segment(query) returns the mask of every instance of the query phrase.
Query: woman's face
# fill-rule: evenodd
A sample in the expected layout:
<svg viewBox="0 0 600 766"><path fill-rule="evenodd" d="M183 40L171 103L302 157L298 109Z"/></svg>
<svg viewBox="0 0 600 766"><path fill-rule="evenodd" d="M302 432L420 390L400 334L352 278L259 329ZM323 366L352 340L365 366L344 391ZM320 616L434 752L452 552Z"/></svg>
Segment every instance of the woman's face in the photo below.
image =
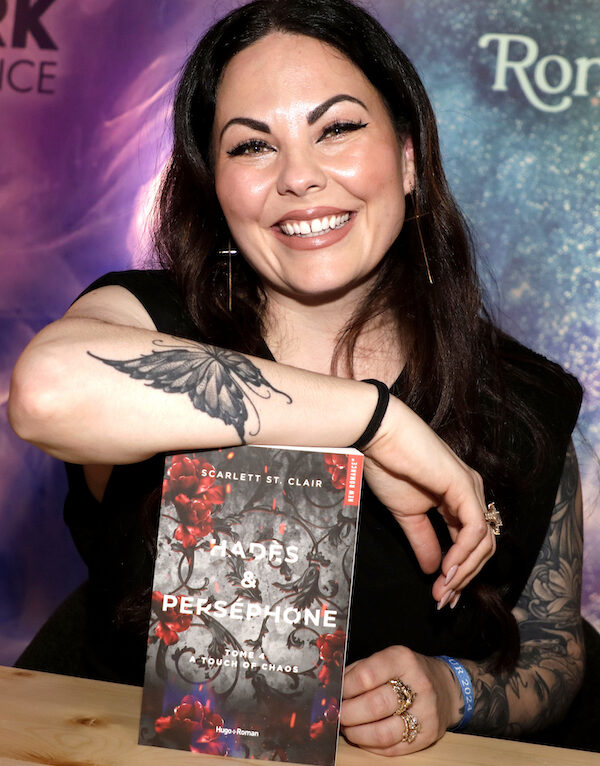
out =
<svg viewBox="0 0 600 766"><path fill-rule="evenodd" d="M273 33L238 53L226 67L217 95L214 134L216 192L232 235L243 254L259 274L269 296L311 302L327 300L365 289L384 255L402 228L405 206L404 196L413 186L414 168L411 140L400 145L382 98L359 69L337 50L311 37Z"/></svg>

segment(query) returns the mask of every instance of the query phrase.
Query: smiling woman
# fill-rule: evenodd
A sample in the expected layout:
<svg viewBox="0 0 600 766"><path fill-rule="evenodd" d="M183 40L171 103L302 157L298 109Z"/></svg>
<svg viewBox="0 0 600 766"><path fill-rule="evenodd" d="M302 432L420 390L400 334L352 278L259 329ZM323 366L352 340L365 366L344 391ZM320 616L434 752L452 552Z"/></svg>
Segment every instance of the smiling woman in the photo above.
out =
<svg viewBox="0 0 600 766"><path fill-rule="evenodd" d="M414 166L411 140L399 142L389 113L378 91L354 64L333 48L307 36L272 33L237 54L226 68L219 86L215 119L215 179L217 196L231 233L249 263L260 276L267 295L270 316L295 306L299 312L304 301L326 301L349 319L358 299L368 292L376 278L376 268L402 229L406 196L414 186ZM283 350L285 344L270 334L268 342ZM270 326L287 332L291 328L270 320ZM389 351L397 357L398 348Z"/></svg>
<svg viewBox="0 0 600 766"><path fill-rule="evenodd" d="M468 233L447 185L441 163L434 115L425 90L409 60L374 19L348 0L255 0L223 18L202 38L183 70L174 108L174 146L159 200L156 248L161 270L108 274L89 287L62 318L42 331L25 350L13 374L9 416L18 434L68 462L70 489L65 515L91 575L76 605L58 613L19 661L21 665L133 683L142 681L152 565L151 542L165 452L248 443L363 445L367 484L361 518L341 724L348 740L375 753L402 754L428 746L452 726L490 735L549 738L549 727L566 715L583 675L584 645L579 608L581 573L581 509L576 458L569 444L582 393L576 381L557 366L502 335L490 322L482 304ZM571 720L584 721L580 708L572 708ZM65 657L64 642L80 648Z"/></svg>

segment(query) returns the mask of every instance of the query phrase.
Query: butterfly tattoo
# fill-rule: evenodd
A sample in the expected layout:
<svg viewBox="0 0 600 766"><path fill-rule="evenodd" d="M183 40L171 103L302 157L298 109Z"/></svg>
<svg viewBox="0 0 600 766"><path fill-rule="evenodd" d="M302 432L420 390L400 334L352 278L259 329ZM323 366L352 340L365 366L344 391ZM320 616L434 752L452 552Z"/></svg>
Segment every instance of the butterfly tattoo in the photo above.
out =
<svg viewBox="0 0 600 766"><path fill-rule="evenodd" d="M239 353L209 345L183 344L171 345L156 339L153 343L159 349L132 359L122 360L105 359L87 351L90 356L136 379L146 381L146 385L166 392L187 394L195 408L234 427L243 444L245 431L250 409L256 422L256 429L249 434L256 435L260 429L260 416L251 397L256 396L262 399L268 399L275 393L282 395L291 403L292 399L288 394L273 387L264 377L259 369L246 357Z"/></svg>

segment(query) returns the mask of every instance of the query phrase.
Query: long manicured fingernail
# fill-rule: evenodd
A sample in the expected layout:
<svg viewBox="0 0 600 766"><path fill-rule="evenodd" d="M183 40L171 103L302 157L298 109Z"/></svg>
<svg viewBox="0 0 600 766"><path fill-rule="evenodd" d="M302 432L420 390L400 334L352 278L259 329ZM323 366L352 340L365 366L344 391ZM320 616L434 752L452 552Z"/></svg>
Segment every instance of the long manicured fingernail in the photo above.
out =
<svg viewBox="0 0 600 766"><path fill-rule="evenodd" d="M450 601L450 609L454 609L456 606L460 598L461 594L462 593L457 593L454 598Z"/></svg>
<svg viewBox="0 0 600 766"><path fill-rule="evenodd" d="M455 565L450 568L445 578L445 585L448 585L458 570L458 565Z"/></svg>
<svg viewBox="0 0 600 766"><path fill-rule="evenodd" d="M451 599L455 596L455 592L453 590L450 590L438 601L437 605L437 609L438 611L442 609L448 602Z"/></svg>

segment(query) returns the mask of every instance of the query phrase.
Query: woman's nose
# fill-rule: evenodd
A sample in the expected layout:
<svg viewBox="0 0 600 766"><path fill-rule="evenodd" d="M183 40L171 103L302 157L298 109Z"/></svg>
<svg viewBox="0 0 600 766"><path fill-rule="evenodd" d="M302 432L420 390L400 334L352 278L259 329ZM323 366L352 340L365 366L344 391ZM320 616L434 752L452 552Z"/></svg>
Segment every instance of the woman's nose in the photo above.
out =
<svg viewBox="0 0 600 766"><path fill-rule="evenodd" d="M327 177L317 158L308 150L297 149L280 154L280 167L277 182L277 190L280 195L291 194L297 196L303 196L309 192L324 188L327 183Z"/></svg>

